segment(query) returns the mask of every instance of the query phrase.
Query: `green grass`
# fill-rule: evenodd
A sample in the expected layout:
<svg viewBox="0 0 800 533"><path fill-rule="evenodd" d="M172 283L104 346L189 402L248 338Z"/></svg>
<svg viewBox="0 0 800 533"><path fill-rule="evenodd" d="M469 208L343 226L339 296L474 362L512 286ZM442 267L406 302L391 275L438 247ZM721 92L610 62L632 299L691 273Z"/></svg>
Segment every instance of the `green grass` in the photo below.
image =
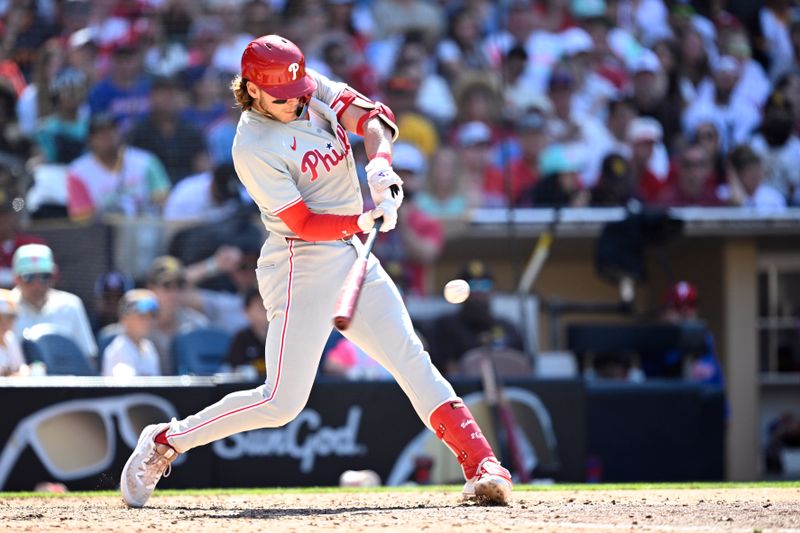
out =
<svg viewBox="0 0 800 533"><path fill-rule="evenodd" d="M518 492L539 491L576 491L599 490L651 490L684 489L769 488L800 488L800 481L768 481L766 482L691 482L669 483L621 483L599 484L541 484L515 485L514 490ZM440 485L436 486L417 486L358 488L322 487L282 488L180 489L157 490L155 496L233 496L239 495L243 496L281 494L364 492L425 492L434 491L457 492L461 490L461 485ZM0 492L0 498L58 497L98 497L119 496L118 491L83 491L57 494L30 492Z"/></svg>

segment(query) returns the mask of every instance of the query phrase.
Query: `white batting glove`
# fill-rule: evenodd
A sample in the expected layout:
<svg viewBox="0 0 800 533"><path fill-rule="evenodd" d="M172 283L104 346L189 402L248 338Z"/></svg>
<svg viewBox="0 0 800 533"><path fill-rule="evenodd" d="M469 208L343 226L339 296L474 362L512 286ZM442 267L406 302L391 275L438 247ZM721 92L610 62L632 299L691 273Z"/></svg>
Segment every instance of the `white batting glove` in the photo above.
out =
<svg viewBox="0 0 800 533"><path fill-rule="evenodd" d="M367 179L372 199L375 205L379 205L385 200L391 197L396 200L396 208L402 203L402 180L393 170L387 160L382 157L376 157L366 165Z"/></svg>
<svg viewBox="0 0 800 533"><path fill-rule="evenodd" d="M380 229L380 232L387 232L395 229L398 219L397 208L392 199L386 199L375 209L381 209L383 212L383 222Z"/></svg>
<svg viewBox="0 0 800 533"><path fill-rule="evenodd" d="M371 231L375 224L375 220L383 216L384 212L380 206L369 211L364 212L358 217L357 223L362 232L367 232Z"/></svg>

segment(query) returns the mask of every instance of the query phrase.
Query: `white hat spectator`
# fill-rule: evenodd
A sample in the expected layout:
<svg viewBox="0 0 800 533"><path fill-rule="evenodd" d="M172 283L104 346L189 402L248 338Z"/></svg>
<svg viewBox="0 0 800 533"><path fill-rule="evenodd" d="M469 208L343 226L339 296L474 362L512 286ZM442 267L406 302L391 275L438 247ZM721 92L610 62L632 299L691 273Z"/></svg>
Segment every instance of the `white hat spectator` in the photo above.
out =
<svg viewBox="0 0 800 533"><path fill-rule="evenodd" d="M652 51L648 49L644 49L636 58L631 61L630 70L633 75L642 72L660 73L661 69L661 64L657 55Z"/></svg>
<svg viewBox="0 0 800 533"><path fill-rule="evenodd" d="M573 27L561 33L562 49L562 55L566 57L571 57L578 54L592 51L594 46L591 36L583 28Z"/></svg>
<svg viewBox="0 0 800 533"><path fill-rule="evenodd" d="M19 247L13 255L12 264L12 269L15 275L23 276L33 274L40 274L44 273L51 274L55 273L55 265L52 251L48 246L41 244L28 244Z"/></svg>
<svg viewBox="0 0 800 533"><path fill-rule="evenodd" d="M400 142L393 145L392 167L396 171L407 171L419 176L425 172L426 164L425 156L415 145L405 142Z"/></svg>
<svg viewBox="0 0 800 533"><path fill-rule="evenodd" d="M459 130L456 137L459 146L464 147L474 146L481 144L490 143L492 139L492 133L489 127L484 123L480 121L472 121L463 125Z"/></svg>
<svg viewBox="0 0 800 533"><path fill-rule="evenodd" d="M715 74L735 74L739 73L740 65L736 58L732 56L726 55L721 57L713 64L713 70Z"/></svg>
<svg viewBox="0 0 800 533"><path fill-rule="evenodd" d="M655 119L648 117L636 117L629 125L627 129L626 136L628 142L633 143L645 141L654 142L661 142L663 135L663 130L661 124Z"/></svg>

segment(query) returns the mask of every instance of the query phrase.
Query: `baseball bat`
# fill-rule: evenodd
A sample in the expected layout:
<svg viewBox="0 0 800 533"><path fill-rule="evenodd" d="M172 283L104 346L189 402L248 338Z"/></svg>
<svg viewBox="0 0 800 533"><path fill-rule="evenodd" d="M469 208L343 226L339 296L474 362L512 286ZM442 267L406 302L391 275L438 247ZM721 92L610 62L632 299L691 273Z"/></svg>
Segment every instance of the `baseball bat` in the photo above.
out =
<svg viewBox="0 0 800 533"><path fill-rule="evenodd" d="M491 355L484 355L480 364L484 392L495 429L495 433L498 443L501 461L511 464L512 468L516 473L520 483L526 483L531 480L525 467L519 443L517 430L518 426L510 406L505 396L502 382L497 374Z"/></svg>
<svg viewBox="0 0 800 533"><path fill-rule="evenodd" d="M560 209L555 207L552 219L540 235L523 272L520 278L517 291L523 294L528 293L545 263L547 259L552 244L555 227L559 221Z"/></svg>
<svg viewBox="0 0 800 533"><path fill-rule="evenodd" d="M358 257L348 273L341 288L333 316L333 322L336 328L343 331L349 327L361 290L366 271L367 262L377 237L380 228L384 219L380 217L375 220L375 224L369 233L364 246L362 254Z"/></svg>

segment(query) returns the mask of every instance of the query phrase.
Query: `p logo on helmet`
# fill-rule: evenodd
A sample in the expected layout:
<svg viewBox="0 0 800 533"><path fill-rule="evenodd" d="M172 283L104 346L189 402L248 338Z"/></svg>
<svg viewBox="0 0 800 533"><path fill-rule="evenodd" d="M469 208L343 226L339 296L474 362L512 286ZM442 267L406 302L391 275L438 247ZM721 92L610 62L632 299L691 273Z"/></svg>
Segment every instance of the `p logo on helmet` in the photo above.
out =
<svg viewBox="0 0 800 533"><path fill-rule="evenodd" d="M242 78L253 83L274 98L288 99L301 97L311 94L316 88L316 83L306 72L304 54L294 43L278 35L266 35L253 40L246 47L241 60Z"/></svg>

